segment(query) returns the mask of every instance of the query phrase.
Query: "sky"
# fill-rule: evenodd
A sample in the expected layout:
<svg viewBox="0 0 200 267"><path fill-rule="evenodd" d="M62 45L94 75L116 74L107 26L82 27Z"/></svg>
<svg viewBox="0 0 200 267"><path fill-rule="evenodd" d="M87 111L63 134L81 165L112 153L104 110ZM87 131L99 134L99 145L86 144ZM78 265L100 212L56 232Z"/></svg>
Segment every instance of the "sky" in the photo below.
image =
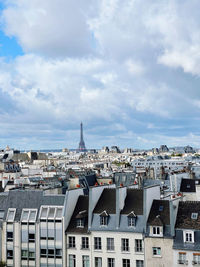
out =
<svg viewBox="0 0 200 267"><path fill-rule="evenodd" d="M200 20L199 16L200 0L122 0L66 0L0 0L0 147L10 146L19 149L41 149L78 148L80 122L83 122L85 143L88 148L117 145L122 148L129 147L140 149L147 149L165 144L169 146L180 146L189 145L200 148Z"/></svg>

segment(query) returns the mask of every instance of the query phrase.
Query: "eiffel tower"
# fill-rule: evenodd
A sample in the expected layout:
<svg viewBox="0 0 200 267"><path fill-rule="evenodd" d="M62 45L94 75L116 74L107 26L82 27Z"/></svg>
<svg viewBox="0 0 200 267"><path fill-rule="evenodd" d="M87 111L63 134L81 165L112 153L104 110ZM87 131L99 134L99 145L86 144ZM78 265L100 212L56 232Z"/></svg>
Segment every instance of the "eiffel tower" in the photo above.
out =
<svg viewBox="0 0 200 267"><path fill-rule="evenodd" d="M81 152L86 152L87 150L85 146L85 143L83 137L83 125L81 121L80 128L80 139L78 151Z"/></svg>

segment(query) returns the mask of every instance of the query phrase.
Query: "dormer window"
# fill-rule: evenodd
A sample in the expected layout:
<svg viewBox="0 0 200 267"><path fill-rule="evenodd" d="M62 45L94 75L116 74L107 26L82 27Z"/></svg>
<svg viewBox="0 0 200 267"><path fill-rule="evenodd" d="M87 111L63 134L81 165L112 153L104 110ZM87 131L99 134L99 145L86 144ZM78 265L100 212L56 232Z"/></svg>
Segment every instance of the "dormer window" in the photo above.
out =
<svg viewBox="0 0 200 267"><path fill-rule="evenodd" d="M83 228L84 226L84 219L80 218L81 219L77 219L76 222L76 226L79 228Z"/></svg>
<svg viewBox="0 0 200 267"><path fill-rule="evenodd" d="M13 222L15 217L16 209L12 209L10 208L8 209L7 218L8 223L9 222Z"/></svg>
<svg viewBox="0 0 200 267"><path fill-rule="evenodd" d="M185 244L186 243L194 243L194 231L189 230L191 231L189 231L187 230L183 232L183 236Z"/></svg>
<svg viewBox="0 0 200 267"><path fill-rule="evenodd" d="M131 213L129 213L127 217L128 217L128 226L131 227L135 227L136 225L137 214L136 216L133 210Z"/></svg>
<svg viewBox="0 0 200 267"><path fill-rule="evenodd" d="M87 210L82 210L84 211L80 211L76 216L76 227L79 228L83 228L85 223L85 219L87 216Z"/></svg>
<svg viewBox="0 0 200 267"><path fill-rule="evenodd" d="M108 224L108 220L109 216L107 212L105 211L103 211L100 215L100 225L103 226L107 226Z"/></svg>
<svg viewBox="0 0 200 267"><path fill-rule="evenodd" d="M160 235L160 227L156 226L153 226L153 235Z"/></svg>
<svg viewBox="0 0 200 267"><path fill-rule="evenodd" d="M196 220L197 220L198 216L198 213L192 213L191 215L191 219Z"/></svg>

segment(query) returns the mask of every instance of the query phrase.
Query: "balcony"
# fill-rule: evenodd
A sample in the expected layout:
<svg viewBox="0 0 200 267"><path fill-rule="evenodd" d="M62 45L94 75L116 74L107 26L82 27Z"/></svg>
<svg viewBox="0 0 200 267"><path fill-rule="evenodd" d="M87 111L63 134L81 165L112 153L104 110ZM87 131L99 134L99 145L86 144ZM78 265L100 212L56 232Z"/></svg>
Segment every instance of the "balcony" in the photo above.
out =
<svg viewBox="0 0 200 267"><path fill-rule="evenodd" d="M130 247L122 246L121 249L122 252L130 252Z"/></svg>
<svg viewBox="0 0 200 267"><path fill-rule="evenodd" d="M68 245L67 243L67 248L70 249L76 249L76 245L71 243L69 243Z"/></svg>
<svg viewBox="0 0 200 267"><path fill-rule="evenodd" d="M178 264L187 265L188 265L188 260L178 260Z"/></svg>
<svg viewBox="0 0 200 267"><path fill-rule="evenodd" d="M108 246L106 247L107 251L114 251L115 249L115 247L113 246Z"/></svg>
<svg viewBox="0 0 200 267"><path fill-rule="evenodd" d="M135 247L135 253L144 253L144 248L142 247Z"/></svg>
<svg viewBox="0 0 200 267"><path fill-rule="evenodd" d="M80 248L82 250L89 250L89 245L81 245Z"/></svg>
<svg viewBox="0 0 200 267"><path fill-rule="evenodd" d="M192 261L192 265L200 265L200 261L194 260Z"/></svg>

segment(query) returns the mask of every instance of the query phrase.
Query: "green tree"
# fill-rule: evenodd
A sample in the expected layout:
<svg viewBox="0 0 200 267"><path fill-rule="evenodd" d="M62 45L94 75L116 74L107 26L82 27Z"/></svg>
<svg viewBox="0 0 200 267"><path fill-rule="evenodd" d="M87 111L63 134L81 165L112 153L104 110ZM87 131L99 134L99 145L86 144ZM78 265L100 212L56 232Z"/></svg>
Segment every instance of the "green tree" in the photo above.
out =
<svg viewBox="0 0 200 267"><path fill-rule="evenodd" d="M2 261L0 261L0 267L6 267L6 263Z"/></svg>

